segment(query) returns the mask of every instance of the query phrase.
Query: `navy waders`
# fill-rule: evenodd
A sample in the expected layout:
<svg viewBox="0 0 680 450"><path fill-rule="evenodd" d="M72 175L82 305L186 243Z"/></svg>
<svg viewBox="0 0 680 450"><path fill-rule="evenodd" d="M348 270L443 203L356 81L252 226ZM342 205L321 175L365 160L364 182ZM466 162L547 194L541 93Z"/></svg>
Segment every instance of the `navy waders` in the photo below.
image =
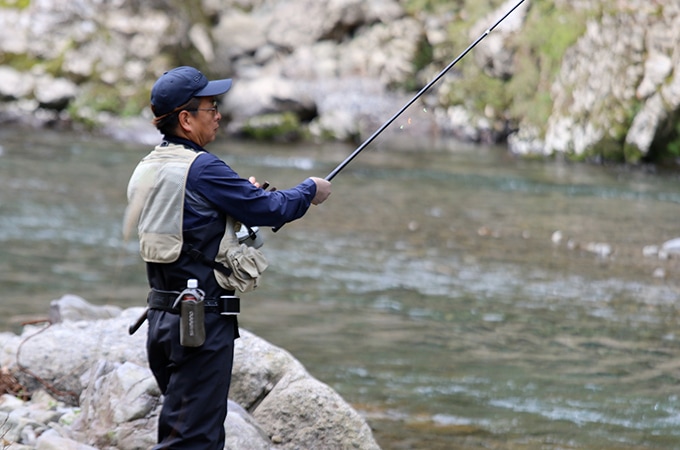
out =
<svg viewBox="0 0 680 450"><path fill-rule="evenodd" d="M179 342L179 315L160 310L150 310L148 316L149 324L147 346L150 367L165 398L159 418L158 444L152 449L223 450L225 438L224 422L227 414L227 402L233 361L234 341L237 335L237 321L234 316L223 316L216 312L205 312L206 340L202 347L182 347ZM173 395L167 396L170 391Z"/></svg>

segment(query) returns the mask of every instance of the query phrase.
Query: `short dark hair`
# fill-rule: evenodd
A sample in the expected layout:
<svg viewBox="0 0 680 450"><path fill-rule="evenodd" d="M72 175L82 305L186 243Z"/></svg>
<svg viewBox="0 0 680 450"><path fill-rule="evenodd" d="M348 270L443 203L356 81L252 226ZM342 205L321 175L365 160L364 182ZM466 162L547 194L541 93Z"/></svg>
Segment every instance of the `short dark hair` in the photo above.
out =
<svg viewBox="0 0 680 450"><path fill-rule="evenodd" d="M199 108L201 100L199 97L193 97L185 104L183 108L164 117L155 123L157 129L164 135L174 135L179 124L179 113L188 109L191 114L196 114L196 109Z"/></svg>

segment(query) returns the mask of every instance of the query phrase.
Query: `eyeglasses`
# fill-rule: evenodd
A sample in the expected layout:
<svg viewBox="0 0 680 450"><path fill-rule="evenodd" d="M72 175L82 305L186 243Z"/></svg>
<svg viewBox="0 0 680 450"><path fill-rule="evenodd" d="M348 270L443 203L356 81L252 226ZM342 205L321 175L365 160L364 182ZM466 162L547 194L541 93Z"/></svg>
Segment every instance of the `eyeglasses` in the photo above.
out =
<svg viewBox="0 0 680 450"><path fill-rule="evenodd" d="M219 111L217 102L213 102L213 107L211 108L202 108L186 109L184 110L190 112L201 111L208 111L213 113L213 116L217 115Z"/></svg>

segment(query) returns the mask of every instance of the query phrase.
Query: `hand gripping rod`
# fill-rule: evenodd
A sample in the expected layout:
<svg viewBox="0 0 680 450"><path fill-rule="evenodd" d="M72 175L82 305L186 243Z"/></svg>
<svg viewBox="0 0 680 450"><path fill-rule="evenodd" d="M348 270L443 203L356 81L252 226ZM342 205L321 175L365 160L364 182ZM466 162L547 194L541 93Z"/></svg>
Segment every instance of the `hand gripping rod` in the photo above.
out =
<svg viewBox="0 0 680 450"><path fill-rule="evenodd" d="M428 83L410 100L396 113L384 123L351 154L325 177L326 181L330 181L341 171L378 136L439 80L480 42L488 35L525 1L521 0L496 22L475 40L457 57L452 61L433 79ZM273 229L274 232L278 231L282 226Z"/></svg>

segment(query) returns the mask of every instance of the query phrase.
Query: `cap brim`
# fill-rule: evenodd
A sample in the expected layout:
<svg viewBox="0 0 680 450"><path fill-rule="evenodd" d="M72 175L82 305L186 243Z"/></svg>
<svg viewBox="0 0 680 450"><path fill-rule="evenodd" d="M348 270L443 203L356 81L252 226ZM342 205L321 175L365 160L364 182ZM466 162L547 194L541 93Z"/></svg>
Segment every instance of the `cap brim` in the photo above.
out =
<svg viewBox="0 0 680 450"><path fill-rule="evenodd" d="M227 92L231 87L232 83L232 79L225 79L219 80L211 81L201 90L194 94L195 97L204 97L221 95Z"/></svg>

